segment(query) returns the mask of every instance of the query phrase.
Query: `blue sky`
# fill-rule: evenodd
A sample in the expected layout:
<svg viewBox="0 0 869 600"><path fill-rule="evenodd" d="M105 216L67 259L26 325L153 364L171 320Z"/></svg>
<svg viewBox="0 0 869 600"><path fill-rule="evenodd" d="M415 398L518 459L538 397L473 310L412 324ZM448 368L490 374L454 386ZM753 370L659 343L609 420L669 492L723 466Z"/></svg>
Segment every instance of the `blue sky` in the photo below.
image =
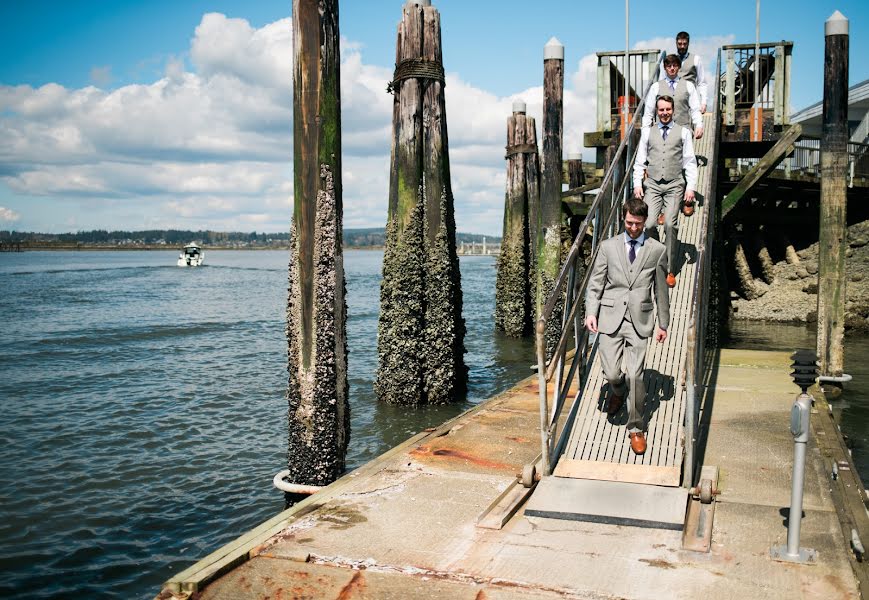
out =
<svg viewBox="0 0 869 600"><path fill-rule="evenodd" d="M138 229L153 227L286 232L291 212L292 186L291 2L211 0L129 2L97 0L77 3L36 0L0 3L0 90L0 129L5 140L0 152L0 229L63 231L97 228ZM499 235L504 185L503 137L511 100L520 96L528 102L530 115L540 114L543 44L554 35L565 45L565 143L567 151L580 151L582 134L593 122L593 52L624 48L624 2L433 0L441 14L454 192L459 230ZM345 225L353 228L385 225L391 100L383 91L392 69L401 0L345 0L341 5ZM868 2L792 2L761 0L761 41L793 40L792 105L796 110L821 99L824 21L837 9L850 19L851 85L868 78L869 36ZM661 3L633 1L630 10L630 43L670 49L675 32L683 28L692 34L692 47L714 68L714 50L722 43L754 42L755 1L740 0L706 6L687 16L659 16Z"/></svg>

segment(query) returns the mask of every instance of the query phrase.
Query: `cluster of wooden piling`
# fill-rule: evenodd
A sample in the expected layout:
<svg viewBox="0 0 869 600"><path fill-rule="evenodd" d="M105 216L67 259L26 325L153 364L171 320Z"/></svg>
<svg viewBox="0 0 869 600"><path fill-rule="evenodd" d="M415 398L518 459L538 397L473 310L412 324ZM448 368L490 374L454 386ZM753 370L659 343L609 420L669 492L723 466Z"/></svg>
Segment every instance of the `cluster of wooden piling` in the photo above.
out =
<svg viewBox="0 0 869 600"><path fill-rule="evenodd" d="M458 258L456 253L454 208L450 180L439 11L425 3L408 3L403 6L398 32L395 76L390 88L394 95L393 130L389 203L378 334L378 366L374 390L380 399L393 404L412 405L446 403L459 397L465 388L467 373L463 358L465 325L461 316L462 300Z"/></svg>
<svg viewBox="0 0 869 600"><path fill-rule="evenodd" d="M509 335L518 337L530 333L532 323L538 319L544 305L552 292L562 264L564 228L562 208L562 156L564 47L553 37L544 48L543 140L538 160L535 124L533 119L526 116L524 102L516 103L507 127L507 179L503 236L496 290L495 325ZM559 302L546 326L547 355L558 341L563 303Z"/></svg>
<svg viewBox="0 0 869 600"><path fill-rule="evenodd" d="M534 247L539 197L539 167L535 121L533 117L526 116L526 104L518 100L513 106L513 114L508 118L506 151L507 171L503 232L497 272L496 291L495 325L500 330L513 337L520 337L530 334L535 315L533 311L536 279Z"/></svg>

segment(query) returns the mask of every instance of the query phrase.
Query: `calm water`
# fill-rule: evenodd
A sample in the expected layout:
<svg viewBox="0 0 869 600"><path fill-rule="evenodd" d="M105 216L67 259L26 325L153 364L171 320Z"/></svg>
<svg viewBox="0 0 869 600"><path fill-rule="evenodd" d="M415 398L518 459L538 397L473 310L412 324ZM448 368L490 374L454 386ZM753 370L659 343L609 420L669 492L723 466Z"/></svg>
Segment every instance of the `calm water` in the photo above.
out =
<svg viewBox="0 0 869 600"><path fill-rule="evenodd" d="M0 597L152 598L166 578L283 509L283 496L270 482L286 462L286 345L284 330L288 252L207 252L205 268L184 270L174 266L178 251L159 252L37 252L0 254L0 306L4 334L0 340L0 398L3 410L0 457ZM493 334L495 268L493 257L461 258L470 377L468 399L451 407L411 410L378 405L373 394L381 252L346 252L352 429L348 463L353 469L428 426L436 425L531 374L532 344Z"/></svg>
<svg viewBox="0 0 869 600"><path fill-rule="evenodd" d="M174 266L177 251L159 252L36 252L0 255L0 311L4 335L0 339L0 400L3 410L0 449L0 596L7 598L152 598L166 578L283 509L283 495L272 488L271 479L286 463L286 432L284 312L288 253L284 252L207 252L205 268L184 270ZM449 407L409 410L379 405L372 393L381 259L380 252L346 252L352 429L348 463L353 469L426 427L435 425L527 377L534 352L530 340L514 341L492 332L495 271L492 257L461 258L470 378L468 400ZM869 415L869 367L853 358L869 354L869 340L849 339L847 369L856 379L838 405L865 480L869 471L865 453ZM760 348L812 347L814 333L802 327L735 325L738 345Z"/></svg>

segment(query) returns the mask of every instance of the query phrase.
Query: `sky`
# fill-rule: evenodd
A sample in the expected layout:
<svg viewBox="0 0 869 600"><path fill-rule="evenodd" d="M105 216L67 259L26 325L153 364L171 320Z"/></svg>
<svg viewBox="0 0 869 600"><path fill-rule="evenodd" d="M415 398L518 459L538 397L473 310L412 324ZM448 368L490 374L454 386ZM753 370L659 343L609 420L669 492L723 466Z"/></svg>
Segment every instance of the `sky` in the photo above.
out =
<svg viewBox="0 0 869 600"><path fill-rule="evenodd" d="M292 2L219 0L82 1L32 0L0 3L0 165L0 229L54 233L98 229L176 229L273 232L288 231L292 212ZM543 46L555 35L565 47L564 154L580 152L590 161L594 151L582 148L583 133L595 129L596 52L625 49L625 3L576 0L521 2L513 0L432 0L441 15L452 182L458 231L500 236L504 203L506 123L514 99L523 99L540 126ZM384 90L394 68L396 31L402 0L343 0L340 5L344 227L350 228L386 226L392 99ZM820 100L823 90L824 21L838 9L850 20L850 86L868 78L869 34L869 3L864 0L828 1L761 0L760 42L794 41L791 94L793 112ZM755 42L755 0L737 0L693 6L688 15L661 14L662 2L634 0L629 6L629 46L673 51L675 33L683 29L691 33L691 50L702 58L711 76L720 45Z"/></svg>

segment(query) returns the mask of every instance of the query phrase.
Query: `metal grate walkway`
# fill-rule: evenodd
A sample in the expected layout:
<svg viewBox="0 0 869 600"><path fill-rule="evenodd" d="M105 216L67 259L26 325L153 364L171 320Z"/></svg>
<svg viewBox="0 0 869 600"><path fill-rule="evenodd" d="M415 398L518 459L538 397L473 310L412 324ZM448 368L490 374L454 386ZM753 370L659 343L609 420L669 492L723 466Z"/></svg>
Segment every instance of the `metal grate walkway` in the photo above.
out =
<svg viewBox="0 0 869 600"><path fill-rule="evenodd" d="M610 420L606 413L607 394L604 390L606 382L599 363L599 353L594 357L566 449L553 471L554 476L640 483L668 486L680 486L684 449L684 423L686 392L683 386L693 285L697 268L697 246L702 240L702 217L711 189L714 144L713 111L704 115L704 137L695 141L695 152L698 156L697 202L694 215L689 217L679 214L679 244L677 256L677 285L670 292L671 325L666 340L662 345L650 339L645 362L647 395L645 405L648 449L644 455L638 456L631 451L626 428L627 406Z"/></svg>

